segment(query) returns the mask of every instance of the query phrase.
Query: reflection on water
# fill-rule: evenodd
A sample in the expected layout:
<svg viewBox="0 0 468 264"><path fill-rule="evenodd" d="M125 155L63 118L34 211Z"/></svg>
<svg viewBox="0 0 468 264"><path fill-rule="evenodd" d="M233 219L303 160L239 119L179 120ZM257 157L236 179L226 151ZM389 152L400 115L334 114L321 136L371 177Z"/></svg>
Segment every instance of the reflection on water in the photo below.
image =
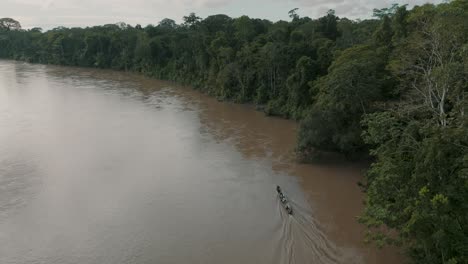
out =
<svg viewBox="0 0 468 264"><path fill-rule="evenodd" d="M355 165L301 165L294 162L295 123L289 121L265 117L248 106L222 103L187 88L120 72L35 65L0 60L0 245L0 263L397 263L400 256L391 250L379 251L363 244L363 229L354 221L361 208L361 195L355 183L360 179L361 169ZM280 184L292 200L295 215L289 216L280 205L275 189Z"/></svg>

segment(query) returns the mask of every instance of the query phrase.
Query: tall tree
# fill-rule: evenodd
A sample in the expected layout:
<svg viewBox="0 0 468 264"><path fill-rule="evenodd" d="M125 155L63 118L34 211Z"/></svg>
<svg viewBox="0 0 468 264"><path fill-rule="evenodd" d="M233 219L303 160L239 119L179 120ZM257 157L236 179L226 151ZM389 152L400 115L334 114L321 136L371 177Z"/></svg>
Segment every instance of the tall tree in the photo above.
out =
<svg viewBox="0 0 468 264"><path fill-rule="evenodd" d="M0 21L0 30L7 30L5 31L14 30L20 30L21 28L21 26L19 22L11 18L1 18Z"/></svg>

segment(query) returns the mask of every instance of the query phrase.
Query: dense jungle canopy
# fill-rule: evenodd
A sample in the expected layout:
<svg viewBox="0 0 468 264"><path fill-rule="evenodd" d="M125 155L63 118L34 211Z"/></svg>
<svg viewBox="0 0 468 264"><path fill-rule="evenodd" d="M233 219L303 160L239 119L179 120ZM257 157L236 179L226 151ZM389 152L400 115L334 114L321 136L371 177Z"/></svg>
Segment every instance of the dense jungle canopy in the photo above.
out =
<svg viewBox="0 0 468 264"><path fill-rule="evenodd" d="M202 19L193 13L183 18L183 24L177 24L174 20L164 19L158 25L132 26L122 23L83 28L58 27L44 32L39 28L22 30L19 22L9 18L0 19L0 57L38 63L103 68L139 72L156 78L177 81L224 100L256 104L268 114L294 119L300 122L297 151L304 160L314 159L322 152L339 152L351 158L370 155L373 162L362 185L366 198L366 208L359 220L369 227L369 239L381 244L391 243L404 247L413 263L468 263L468 42L468 0L455 0L437 5L428 4L411 8L398 5L374 11L374 19L354 20L337 17L332 9L318 20L299 16L296 9L289 11L291 21L274 22L246 17L232 18L225 15L215 15Z"/></svg>

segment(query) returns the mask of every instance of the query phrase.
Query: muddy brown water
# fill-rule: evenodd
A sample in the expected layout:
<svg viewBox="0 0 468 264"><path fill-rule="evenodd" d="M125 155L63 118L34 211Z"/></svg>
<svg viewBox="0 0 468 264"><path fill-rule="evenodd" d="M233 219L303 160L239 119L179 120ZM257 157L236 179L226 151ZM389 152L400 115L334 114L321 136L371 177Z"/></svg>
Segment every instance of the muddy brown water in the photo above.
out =
<svg viewBox="0 0 468 264"><path fill-rule="evenodd" d="M186 87L121 72L28 64L0 59L0 263L75 263L79 264L153 263L402 263L402 257L396 249L388 248L381 250L363 243L365 229L355 221L362 208L362 195L356 183L361 179L365 166L358 164L324 164L304 165L295 162L294 149L297 127L293 121L266 117L249 106L220 102ZM294 216L287 215L278 200L274 189L278 183L292 201Z"/></svg>

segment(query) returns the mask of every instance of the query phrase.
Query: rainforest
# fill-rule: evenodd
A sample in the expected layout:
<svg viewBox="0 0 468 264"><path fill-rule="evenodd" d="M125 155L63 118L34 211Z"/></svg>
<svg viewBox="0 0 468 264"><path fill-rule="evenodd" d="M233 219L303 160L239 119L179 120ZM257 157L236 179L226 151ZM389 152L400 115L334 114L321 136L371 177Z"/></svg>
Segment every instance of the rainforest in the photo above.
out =
<svg viewBox="0 0 468 264"><path fill-rule="evenodd" d="M426 4L409 9L406 5L395 4L387 8L375 9L373 19L353 20L337 16L332 9L316 20L299 14L301 10L289 10L290 21L271 21L243 16L235 18L220 14L201 18L194 13L184 16L181 25L168 18L154 25L129 25L123 22L84 28L58 27L45 31L40 28L22 29L19 21L9 18L0 19L0 58L44 64L98 68L135 72L151 77L190 86L220 100L253 105L268 115L296 120L299 124L295 149L302 163L326 159L326 153L338 153L348 159L371 161L364 181L360 183L365 196L365 208L357 220L367 227L369 242L383 246L390 244L402 247L412 263L425 264L437 263L456 264L468 263L468 0L454 0L439 4Z"/></svg>

